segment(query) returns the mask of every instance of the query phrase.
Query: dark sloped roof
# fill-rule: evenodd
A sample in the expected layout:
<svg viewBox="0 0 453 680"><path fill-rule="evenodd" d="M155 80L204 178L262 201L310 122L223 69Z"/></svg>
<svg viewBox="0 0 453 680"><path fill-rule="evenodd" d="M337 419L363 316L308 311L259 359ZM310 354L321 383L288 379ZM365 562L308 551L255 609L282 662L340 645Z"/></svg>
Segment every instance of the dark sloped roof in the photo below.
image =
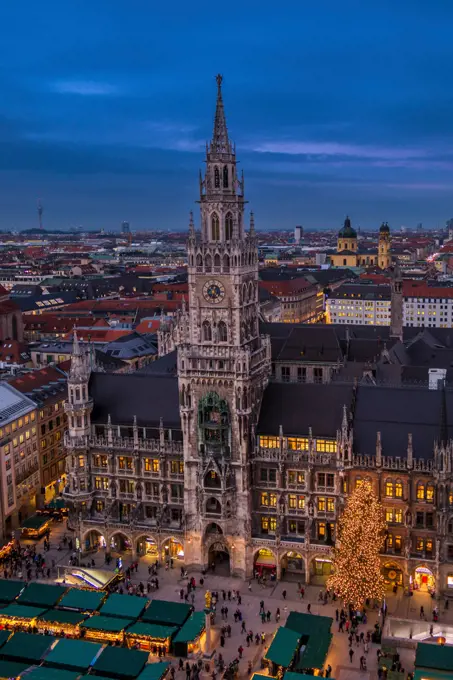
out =
<svg viewBox="0 0 453 680"><path fill-rule="evenodd" d="M165 427L170 428L180 429L178 386L177 378L172 376L150 375L137 373L129 374L114 374L92 373L90 381L90 394L94 400L94 408L92 418L93 423L106 423L109 413L113 424L131 424L135 415L139 427L158 427L161 417Z"/></svg>
<svg viewBox="0 0 453 680"><path fill-rule="evenodd" d="M312 362L336 362L342 359L342 354L338 339L334 329L328 326L309 325L302 327L294 327L286 341L282 346L278 354L277 359L283 361L289 361L294 360Z"/></svg>
<svg viewBox="0 0 453 680"><path fill-rule="evenodd" d="M341 426L344 403L350 409L353 393L353 384L323 384L271 383L264 392L257 432L263 434L277 433L281 424L285 435L307 435L311 426L314 436L335 437L337 431Z"/></svg>
<svg viewBox="0 0 453 680"><path fill-rule="evenodd" d="M439 390L431 390L424 388L404 387L367 386L361 385L358 389L354 419L354 448L357 453L375 455L377 432L381 432L382 451L383 455L406 457L408 434L413 434L414 457L431 458L433 454L433 443L440 435L443 392ZM447 410L447 424L449 413L453 415L453 394L446 393Z"/></svg>

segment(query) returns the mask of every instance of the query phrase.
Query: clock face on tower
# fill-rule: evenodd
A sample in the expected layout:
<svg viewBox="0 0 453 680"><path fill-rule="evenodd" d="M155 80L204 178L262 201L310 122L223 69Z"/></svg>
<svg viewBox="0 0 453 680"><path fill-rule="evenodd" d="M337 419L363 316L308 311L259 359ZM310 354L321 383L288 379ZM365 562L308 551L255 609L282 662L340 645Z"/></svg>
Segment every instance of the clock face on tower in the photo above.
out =
<svg viewBox="0 0 453 680"><path fill-rule="evenodd" d="M204 284L203 289L203 296L208 302L217 303L221 302L225 296L225 289L223 285L220 281L216 280L209 280Z"/></svg>

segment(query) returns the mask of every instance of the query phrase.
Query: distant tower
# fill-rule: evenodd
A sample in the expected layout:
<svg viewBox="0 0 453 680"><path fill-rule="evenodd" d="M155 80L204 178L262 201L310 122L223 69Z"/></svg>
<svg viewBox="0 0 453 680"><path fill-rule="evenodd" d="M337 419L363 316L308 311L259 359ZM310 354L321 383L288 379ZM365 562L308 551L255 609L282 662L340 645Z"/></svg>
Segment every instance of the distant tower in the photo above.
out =
<svg viewBox="0 0 453 680"><path fill-rule="evenodd" d="M386 269L390 266L391 262L390 247L390 229L387 223L382 223L379 231L378 254L378 264L381 269Z"/></svg>
<svg viewBox="0 0 453 680"><path fill-rule="evenodd" d="M402 341L403 339L403 282L399 262L396 261L393 272L391 284L391 310L390 333L390 337L397 338Z"/></svg>
<svg viewBox="0 0 453 680"><path fill-rule="evenodd" d="M299 244L301 240L303 237L303 227L301 226L296 226L294 232L294 238L296 243Z"/></svg>
<svg viewBox="0 0 453 680"><path fill-rule="evenodd" d="M123 234L129 234L130 232L130 223L127 221L123 221L122 223L121 230Z"/></svg>
<svg viewBox="0 0 453 680"><path fill-rule="evenodd" d="M39 223L39 229L42 230L43 228L42 219L43 211L43 207L40 199L38 199L37 206L38 217Z"/></svg>

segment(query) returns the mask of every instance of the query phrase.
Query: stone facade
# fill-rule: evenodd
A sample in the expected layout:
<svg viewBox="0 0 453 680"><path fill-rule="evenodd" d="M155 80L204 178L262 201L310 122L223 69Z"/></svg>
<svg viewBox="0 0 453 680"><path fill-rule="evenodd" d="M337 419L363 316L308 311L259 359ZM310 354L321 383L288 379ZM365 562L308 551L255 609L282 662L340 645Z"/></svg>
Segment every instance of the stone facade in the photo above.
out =
<svg viewBox="0 0 453 680"><path fill-rule="evenodd" d="M68 430L66 437L68 485L65 494L72 508L70 520L84 553L101 541L108 550L129 548L134 556L147 552L160 559L183 556L187 569L201 569L223 557L232 574L248 579L256 571L275 570L278 578L292 577L302 582L324 582L329 572L338 519L351 489L369 477L387 512L388 534L381 561L387 582L447 590L450 576L453 584L453 448L444 431L430 449L417 456L420 446L409 433L404 452L383 444L379 428L364 422L361 436L355 424L356 403L364 399L352 386L347 406L341 401L346 391L330 383L330 375L306 384L268 383L271 366L270 338L259 333L258 262L253 216L247 233L244 227L244 178L237 175L235 148L228 138L219 76L214 133L207 150L205 177L200 177L201 234L196 234L192 216L189 224L188 253L189 301L159 335L161 356L177 347L177 378L126 375L102 376L105 391L93 400L89 360L75 338L68 388ZM372 451L359 454L360 441L372 428L376 443ZM290 391L306 401L283 402L279 396ZM317 398L309 417L317 421L315 434L303 415ZM370 386L368 396L386 401L389 396ZM426 408L436 411L441 392L431 396ZM177 425L171 412L156 421L173 398ZM399 319L391 319L395 335L400 333ZM282 424L292 410L291 430Z"/></svg>

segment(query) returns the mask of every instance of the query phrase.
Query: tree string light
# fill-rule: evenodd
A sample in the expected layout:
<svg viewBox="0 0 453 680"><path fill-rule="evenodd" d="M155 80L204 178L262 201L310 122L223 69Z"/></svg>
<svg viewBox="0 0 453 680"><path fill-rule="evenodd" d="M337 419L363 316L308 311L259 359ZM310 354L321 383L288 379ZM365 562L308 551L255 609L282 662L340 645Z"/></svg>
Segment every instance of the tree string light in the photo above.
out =
<svg viewBox="0 0 453 680"><path fill-rule="evenodd" d="M351 604L356 609L360 609L367 599L382 600L385 590L384 578L381 572L380 551L385 540L386 524L383 508L379 502L369 482L363 482L350 496L343 514L339 522L338 537L334 551L334 572L327 581L327 587L335 592L347 605Z"/></svg>

